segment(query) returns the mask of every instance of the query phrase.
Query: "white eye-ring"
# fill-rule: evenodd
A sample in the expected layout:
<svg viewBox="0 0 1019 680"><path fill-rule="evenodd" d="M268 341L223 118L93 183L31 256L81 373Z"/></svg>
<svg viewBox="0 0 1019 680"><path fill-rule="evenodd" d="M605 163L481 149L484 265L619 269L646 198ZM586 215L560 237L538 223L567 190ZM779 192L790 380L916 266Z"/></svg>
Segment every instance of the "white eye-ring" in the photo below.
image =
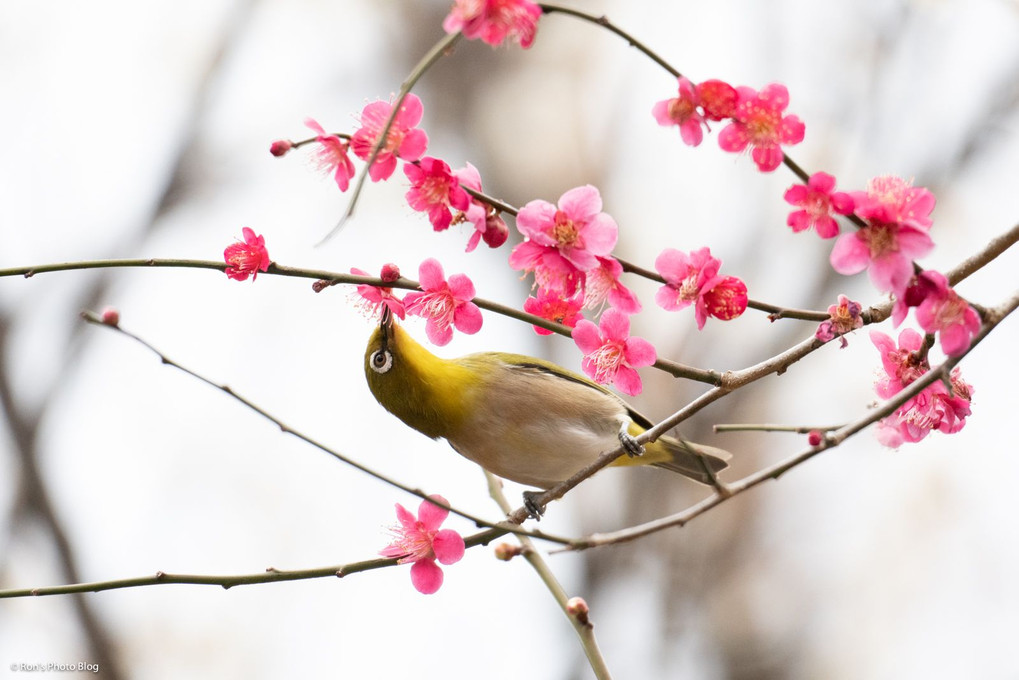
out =
<svg viewBox="0 0 1019 680"><path fill-rule="evenodd" d="M370 355L369 363L373 371L379 374L385 374L391 369L393 361L392 354L387 350L377 350Z"/></svg>

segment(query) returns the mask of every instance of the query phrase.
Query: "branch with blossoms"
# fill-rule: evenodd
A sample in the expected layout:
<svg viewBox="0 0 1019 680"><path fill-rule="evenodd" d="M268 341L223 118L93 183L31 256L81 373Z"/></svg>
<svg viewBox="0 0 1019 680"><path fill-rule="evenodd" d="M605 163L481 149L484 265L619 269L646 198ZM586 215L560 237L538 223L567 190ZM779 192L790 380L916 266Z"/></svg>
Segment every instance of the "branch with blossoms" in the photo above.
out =
<svg viewBox="0 0 1019 680"><path fill-rule="evenodd" d="M786 151L805 140L806 124L788 110L792 99L786 86L773 82L758 89L717 79L691 80L642 43L606 19L577 10L523 0L457 1L443 24L446 33L414 68L393 100L374 99L361 109L356 130L333 133L311 117L303 122L314 134L300 141L276 140L269 147L273 157L309 150L317 164L350 199L337 228L345 224L366 184L392 180L399 168L407 182L406 205L425 215L434 233L466 226L465 252L507 246L511 219L520 239L505 257L509 268L531 280L531 296L508 304L480 298L468 273L448 275L437 258L424 258L417 266L418 281L405 278L395 264L386 264L377 278L352 265L348 274L284 266L271 261L266 237L245 226L240 240L225 247L222 260L121 260L53 264L0 270L0 277L92 268L163 267L215 269L236 281L256 280L260 274L310 278L317 293L337 285L354 286L352 306L374 320L422 318L429 343L446 346L457 332L474 335L483 329L485 312L502 314L532 325L537 334L559 333L574 339L582 371L595 383L634 396L643 390L642 370L651 367L707 384L707 390L634 438L638 445L652 443L702 410L765 376L779 375L832 340L845 347L854 330L889 319L897 329L911 316L919 330L904 326L896 339L875 329L870 334L882 370L874 388L883 405L841 427L752 426L767 432L788 428L805 435L809 449L734 482L723 481L705 464L711 495L677 514L609 533L571 539L523 529L520 525L598 471L635 450L621 444L546 492L532 494L526 507L514 509L492 492L507 520L493 523L462 511L441 496L386 477L296 431L240 395L172 361L147 342L121 329L119 315L112 310L85 318L116 329L151 348L165 364L178 368L234 397L281 428L379 480L422 499L416 514L396 503L397 521L379 559L326 568L230 577L172 575L0 592L0 597L66 593L168 583L202 583L228 586L338 575L408 563L413 588L428 595L439 591L445 577L442 568L459 562L466 550L511 532L517 535L521 548L578 631L598 678L609 674L594 644L584 600L568 599L529 539L541 539L574 551L632 540L687 522L747 490L784 473L873 425L879 442L893 448L922 440L934 433L959 433L971 415L974 389L961 375L958 362L1019 306L1019 293L995 307L983 308L959 295L954 286L1019 241L1018 225L950 272L925 269L918 261L932 252L935 197L930 191L896 176L875 177L863 189L837 190L837 178L823 170L808 174ZM459 168L428 152L424 101L411 90L463 38L496 46L515 41L525 50L535 41L540 20L553 14L586 22L623 38L676 79L675 90L646 105L650 121L677 130L681 143L698 148L717 125L717 144L723 152L746 154L762 174L786 166L798 180L779 197L792 207L786 225L795 233L811 233L834 244L826 256L835 273L850 276L866 271L881 299L869 306L840 294L825 312L793 309L751 298L746 281L723 268L707 243L684 250L664 245L650 267L621 260L614 254L622 227L605 208L600 190L588 183L565 191L553 202L539 197L513 204L486 193L479 169L469 162ZM631 335L631 320L644 306L629 282L638 276L660 284L653 301L665 311L691 314L696 328L741 317L749 308L771 319L802 320L812 324L806 338L754 366L721 371L683 365L660 356L652 341ZM485 529L468 538L442 525L451 511ZM935 346L945 360L931 359Z"/></svg>

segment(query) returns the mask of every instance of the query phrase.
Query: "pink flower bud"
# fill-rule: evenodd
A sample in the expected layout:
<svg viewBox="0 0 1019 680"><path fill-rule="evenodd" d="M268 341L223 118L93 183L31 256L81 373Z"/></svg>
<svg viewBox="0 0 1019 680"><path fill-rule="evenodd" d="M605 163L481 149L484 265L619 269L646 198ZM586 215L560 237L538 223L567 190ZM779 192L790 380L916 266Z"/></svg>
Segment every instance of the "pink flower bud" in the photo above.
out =
<svg viewBox="0 0 1019 680"><path fill-rule="evenodd" d="M566 611L569 616L576 618L579 623L584 626L590 626L589 615L589 608L585 600L580 597L572 597L567 602L566 607Z"/></svg>
<svg viewBox="0 0 1019 680"><path fill-rule="evenodd" d="M817 430L811 430L808 434L808 444L813 447L819 446L822 442L824 438L822 433Z"/></svg>
<svg viewBox="0 0 1019 680"><path fill-rule="evenodd" d="M274 140L270 147L270 153L276 157L282 157L293 148L293 143L289 140Z"/></svg>
<svg viewBox="0 0 1019 680"><path fill-rule="evenodd" d="M384 282L391 283L399 279L401 275L399 267L395 264L391 263L387 263L383 265L380 275L380 277Z"/></svg>
<svg viewBox="0 0 1019 680"><path fill-rule="evenodd" d="M115 327L118 326L120 317L119 312L116 308L110 307L106 307L101 314L101 320L104 324Z"/></svg>

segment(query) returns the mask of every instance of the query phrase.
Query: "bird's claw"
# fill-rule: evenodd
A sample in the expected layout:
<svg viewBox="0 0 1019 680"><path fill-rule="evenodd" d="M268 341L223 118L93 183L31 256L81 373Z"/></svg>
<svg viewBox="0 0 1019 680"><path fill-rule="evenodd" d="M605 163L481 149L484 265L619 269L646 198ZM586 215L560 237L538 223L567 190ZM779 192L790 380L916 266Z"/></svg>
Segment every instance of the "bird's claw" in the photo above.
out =
<svg viewBox="0 0 1019 680"><path fill-rule="evenodd" d="M529 516L540 522L545 510L545 506L536 500L542 495L542 492L524 491L522 495L524 508L528 511Z"/></svg>
<svg viewBox="0 0 1019 680"><path fill-rule="evenodd" d="M619 436L619 441L628 456L632 458L640 456L644 454L645 450L644 446L639 443L632 435L625 431L620 431Z"/></svg>

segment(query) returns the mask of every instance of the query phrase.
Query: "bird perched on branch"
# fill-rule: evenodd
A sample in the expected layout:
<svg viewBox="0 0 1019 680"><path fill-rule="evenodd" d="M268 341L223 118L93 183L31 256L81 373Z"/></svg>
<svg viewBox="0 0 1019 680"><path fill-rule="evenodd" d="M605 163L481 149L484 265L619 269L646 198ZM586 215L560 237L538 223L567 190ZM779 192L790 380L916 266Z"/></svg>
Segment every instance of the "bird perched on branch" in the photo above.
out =
<svg viewBox="0 0 1019 680"><path fill-rule="evenodd" d="M662 435L642 448L634 438L651 427L651 422L606 388L584 377L539 358L498 352L483 352L452 359L439 358L414 340L385 308L379 325L370 336L365 355L365 373L370 390L381 405L411 427L432 438L445 438L457 452L499 477L548 490L593 462L602 454L622 445L625 451L612 466L650 465L671 470L705 484L713 484L715 473L727 466L728 452ZM528 502L528 509L537 517L541 510Z"/></svg>

